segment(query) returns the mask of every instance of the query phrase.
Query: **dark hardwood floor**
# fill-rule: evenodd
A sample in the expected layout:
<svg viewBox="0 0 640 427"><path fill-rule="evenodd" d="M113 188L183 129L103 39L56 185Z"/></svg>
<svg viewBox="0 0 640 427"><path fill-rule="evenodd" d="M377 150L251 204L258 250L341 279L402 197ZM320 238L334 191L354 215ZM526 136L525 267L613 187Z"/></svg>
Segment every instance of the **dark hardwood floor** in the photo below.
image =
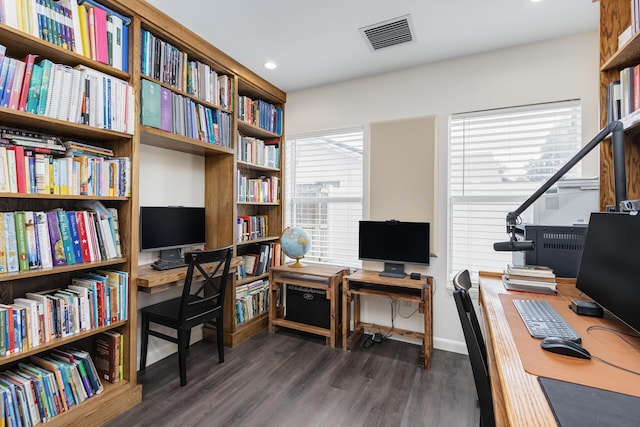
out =
<svg viewBox="0 0 640 427"><path fill-rule="evenodd" d="M225 362L219 365L215 344L202 341L190 347L188 358L187 385L180 388L176 354L146 368L137 378L143 386L143 402L111 422L106 426L406 426L478 426L479 410L476 404L476 394L468 357L463 355L435 350L432 357L432 368L428 372L418 367L419 346L388 340L367 348L360 346L351 352L326 347L323 339L282 330L271 335L264 331L235 347L225 349Z"/></svg>

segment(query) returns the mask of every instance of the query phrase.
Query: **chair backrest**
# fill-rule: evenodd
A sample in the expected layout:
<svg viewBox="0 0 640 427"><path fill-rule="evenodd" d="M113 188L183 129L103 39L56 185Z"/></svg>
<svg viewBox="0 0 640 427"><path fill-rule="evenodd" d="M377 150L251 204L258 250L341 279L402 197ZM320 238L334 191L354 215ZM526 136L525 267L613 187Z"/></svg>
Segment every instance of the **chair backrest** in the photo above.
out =
<svg viewBox="0 0 640 427"><path fill-rule="evenodd" d="M455 289L453 293L458 313L461 323L468 351L477 392L480 404L481 418L481 426L486 427L495 426L493 406L493 402L486 358L486 350L484 346L484 342L478 326L478 332L476 332L471 319L475 314L468 291L471 285L468 270L464 270L455 276L453 281Z"/></svg>
<svg viewBox="0 0 640 427"><path fill-rule="evenodd" d="M188 264L183 290L179 315L180 322L189 327L204 323L220 315L223 308L232 256L232 246L210 250L189 252L185 254L185 260ZM196 290L192 283L202 281L200 285ZM199 272L202 277L193 276Z"/></svg>
<svg viewBox="0 0 640 427"><path fill-rule="evenodd" d="M486 362L487 355L486 354L486 348L478 318L475 311L469 292L472 286L469 270L465 269L459 272L454 276L453 281L454 288L457 290L462 289L465 291L463 301L465 311L468 315L474 332L479 340L479 344L483 358Z"/></svg>

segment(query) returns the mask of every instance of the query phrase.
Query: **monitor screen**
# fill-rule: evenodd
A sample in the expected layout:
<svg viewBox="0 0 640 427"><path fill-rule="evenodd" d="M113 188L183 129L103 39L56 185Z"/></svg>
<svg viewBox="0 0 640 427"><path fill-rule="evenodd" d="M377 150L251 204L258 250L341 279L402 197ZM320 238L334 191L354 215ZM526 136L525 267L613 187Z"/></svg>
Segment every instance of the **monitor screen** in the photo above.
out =
<svg viewBox="0 0 640 427"><path fill-rule="evenodd" d="M140 250L145 251L150 251L189 247L190 246L205 244L206 240L205 225L205 208L195 207L170 207L140 207Z"/></svg>
<svg viewBox="0 0 640 427"><path fill-rule="evenodd" d="M638 257L640 250L640 216L621 213L592 213L585 241L576 285L578 289L635 330L640 332L640 311L638 307L640 303L640 264Z"/></svg>
<svg viewBox="0 0 640 427"><path fill-rule="evenodd" d="M430 224L426 222L405 222L393 220L387 221L359 221L359 258L363 260L380 261L385 263L385 271L381 274L397 277L404 277L404 264L414 264L429 265L430 259Z"/></svg>

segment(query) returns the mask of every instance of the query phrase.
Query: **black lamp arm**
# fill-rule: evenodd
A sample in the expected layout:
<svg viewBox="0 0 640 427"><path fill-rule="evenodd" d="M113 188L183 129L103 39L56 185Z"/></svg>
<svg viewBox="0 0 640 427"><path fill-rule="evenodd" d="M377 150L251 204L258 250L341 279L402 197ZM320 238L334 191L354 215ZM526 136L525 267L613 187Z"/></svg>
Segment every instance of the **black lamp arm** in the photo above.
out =
<svg viewBox="0 0 640 427"><path fill-rule="evenodd" d="M612 136L612 144L614 171L615 199L615 207L616 211L620 211L620 206L622 201L626 200L626 181L624 147L624 127L622 121L613 121L604 128L588 143L552 176L535 191L532 195L513 211L508 213L506 217L507 232L515 239L515 228L519 221L520 215L571 169L584 157L611 134Z"/></svg>

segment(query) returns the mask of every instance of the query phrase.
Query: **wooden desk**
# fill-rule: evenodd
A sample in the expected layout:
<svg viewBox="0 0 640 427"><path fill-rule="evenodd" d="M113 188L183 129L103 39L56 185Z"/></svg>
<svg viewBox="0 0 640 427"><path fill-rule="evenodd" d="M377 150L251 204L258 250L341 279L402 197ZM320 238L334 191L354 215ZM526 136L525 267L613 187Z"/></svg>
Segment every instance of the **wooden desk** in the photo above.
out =
<svg viewBox="0 0 640 427"><path fill-rule="evenodd" d="M152 269L151 264L138 266L136 280L136 284L139 292L152 293L150 294L161 292L178 287L183 285L187 270L187 266L174 269L161 271ZM241 265L243 261L241 257L236 257L232 259L230 271L231 274L237 266ZM205 270L210 273L217 265L217 263L205 264ZM198 271L194 271L194 279L202 275Z"/></svg>
<svg viewBox="0 0 640 427"><path fill-rule="evenodd" d="M398 335L405 336L422 340L422 353L420 357L420 363L426 369L430 368L431 355L433 347L433 325L432 300L433 278L429 276L424 276L419 280L413 280L408 277L402 278L383 277L377 272L365 270L360 270L355 273L344 277L343 282L343 320L342 337L343 349L350 351L363 335L365 329L379 329L385 334L391 332ZM418 303L419 311L424 317L424 333L384 326L360 321L360 295L374 297L381 297ZM353 319L354 325L353 332L350 332L350 314L351 302L353 302Z"/></svg>
<svg viewBox="0 0 640 427"><path fill-rule="evenodd" d="M499 297L500 294L508 293L504 287L500 274L480 272L480 303L484 324L487 353L496 421L497 426L558 426L545 396L535 376L526 372L521 361L512 332ZM575 286L575 279L558 279L558 296L550 298L562 298L569 299L578 297L578 292ZM528 294L522 293L524 299Z"/></svg>
<svg viewBox="0 0 640 427"><path fill-rule="evenodd" d="M285 327L309 333L325 336L330 347L335 348L338 338L340 319L338 315L340 288L343 276L348 273L348 269L344 267L319 265L308 265L302 268L293 268L288 265L283 265L270 268L269 289L269 329L271 333L275 332L278 326ZM284 319L283 290L283 285L295 285L308 288L324 290L326 297L330 302L330 325L329 329Z"/></svg>

